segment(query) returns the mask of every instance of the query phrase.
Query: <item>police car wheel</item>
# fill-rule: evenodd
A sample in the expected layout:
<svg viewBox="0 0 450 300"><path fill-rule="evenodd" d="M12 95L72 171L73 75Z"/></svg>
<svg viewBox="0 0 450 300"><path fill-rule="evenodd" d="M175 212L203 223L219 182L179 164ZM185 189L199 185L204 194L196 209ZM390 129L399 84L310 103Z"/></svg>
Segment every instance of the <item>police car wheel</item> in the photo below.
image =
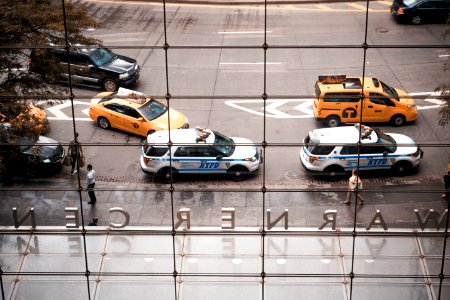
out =
<svg viewBox="0 0 450 300"><path fill-rule="evenodd" d="M97 122L99 126L100 127L104 129L109 129L111 127L110 123L107 119L103 117L99 117Z"/></svg>
<svg viewBox="0 0 450 300"><path fill-rule="evenodd" d="M325 174L324 174L329 180L334 181L338 180L339 179L344 175L344 171L341 167L337 166L328 166L324 171Z"/></svg>
<svg viewBox="0 0 450 300"><path fill-rule="evenodd" d="M158 172L158 177L162 183L169 183L173 182L176 174L176 171L173 167L171 173L171 169L167 167L168 168L164 168Z"/></svg>
<svg viewBox="0 0 450 300"><path fill-rule="evenodd" d="M231 179L235 181L239 181L243 180L246 176L248 172L248 171L245 167L241 166L238 166L234 167L227 171Z"/></svg>
<svg viewBox="0 0 450 300"><path fill-rule="evenodd" d="M402 126L405 122L405 117L401 115L394 115L391 119L391 124L394 126L398 127Z"/></svg>
<svg viewBox="0 0 450 300"><path fill-rule="evenodd" d="M340 118L336 116L331 116L326 119L326 125L329 127L335 127L339 126L340 122Z"/></svg>
<svg viewBox="0 0 450 300"><path fill-rule="evenodd" d="M405 161L401 161L396 163L392 166L392 170L396 176L404 176L408 174L412 171L413 167L411 164L411 163Z"/></svg>

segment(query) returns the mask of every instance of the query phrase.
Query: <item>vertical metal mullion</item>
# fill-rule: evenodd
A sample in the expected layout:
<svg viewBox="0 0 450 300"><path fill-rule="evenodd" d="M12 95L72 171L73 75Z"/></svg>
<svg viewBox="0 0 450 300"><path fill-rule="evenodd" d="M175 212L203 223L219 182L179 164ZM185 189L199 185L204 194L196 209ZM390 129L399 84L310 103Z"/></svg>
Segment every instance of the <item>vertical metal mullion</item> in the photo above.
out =
<svg viewBox="0 0 450 300"><path fill-rule="evenodd" d="M366 0L365 22L364 33L364 41L362 45L363 54L362 69L362 85L360 99L360 111L359 124L362 125L363 109L363 104L365 100L364 91L365 82L366 64L365 64L367 53L368 46L367 41L368 28L369 10L369 1L371 0ZM357 215L358 201L358 195L360 192L358 188L355 189L357 190L353 193L354 199L353 223L352 236L352 247L350 276L350 286L349 299L351 300L353 296L354 270L355 258L355 249L357 233L356 230ZM361 147L362 145L361 140L362 126L358 127L359 133L357 147L357 176L359 176L361 153Z"/></svg>
<svg viewBox="0 0 450 300"><path fill-rule="evenodd" d="M168 110L168 125L169 135L168 133L169 140L167 145L169 149L169 161L170 173L171 177L169 190L170 194L171 208L171 216L172 229L171 233L172 239L173 277L174 281L174 299L177 300L177 281L178 273L176 267L176 233L174 219L175 215L174 196L173 197L174 192L173 177L174 175L172 171L172 145L170 129L170 102L171 96L169 90L169 82L168 59L168 52L169 46L167 38L167 21L166 0L163 0L163 14L164 42L165 63L166 89L166 94L165 96L167 104Z"/></svg>
<svg viewBox="0 0 450 300"><path fill-rule="evenodd" d="M70 46L71 46L68 39L67 20L65 5L65 1L61 0L62 6L64 28L65 48L68 59L67 65L68 67L68 79L70 95L71 108L74 139L76 147L76 155L78 160L79 154L79 144L77 136L76 124L75 120L74 101L75 96L73 93L73 88L71 78ZM85 274L86 278L88 299L91 300L90 288L90 284L89 280L90 274L88 262L86 240L86 234L83 205L82 192L81 180L80 175L80 169L79 164L77 159L77 174L78 192L80 205L81 215L83 246L85 265Z"/></svg>
<svg viewBox="0 0 450 300"><path fill-rule="evenodd" d="M442 288L444 277L445 258L446 256L446 248L448 236L449 223L450 215L449 217L450 207L450 196L448 190L446 193L447 207L447 214L445 230L443 237L444 240L443 245L443 249L441 263L441 267L439 275L439 285L438 296L438 300L440 300L442 295Z"/></svg>
<svg viewBox="0 0 450 300"><path fill-rule="evenodd" d="M262 235L261 264L261 299L264 300L265 298L265 280L266 276L265 267L265 247L266 229L265 231L266 223L265 213L266 207L266 167L265 169L266 163L265 156L267 143L266 138L267 114L266 116L267 94L267 51L268 47L267 40L267 0L264 0L264 41L262 46L263 50L263 92L262 96L263 102L263 129L262 154L260 159L263 159L262 171L262 185L261 189L262 197L262 209L263 215L261 235Z"/></svg>

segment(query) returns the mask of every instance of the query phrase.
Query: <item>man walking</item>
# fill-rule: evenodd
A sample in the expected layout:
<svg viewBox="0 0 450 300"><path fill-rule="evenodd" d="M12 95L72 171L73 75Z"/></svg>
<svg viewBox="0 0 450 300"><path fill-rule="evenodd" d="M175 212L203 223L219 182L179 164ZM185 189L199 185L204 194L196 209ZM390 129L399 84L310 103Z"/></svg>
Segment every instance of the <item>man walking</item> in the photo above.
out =
<svg viewBox="0 0 450 300"><path fill-rule="evenodd" d="M356 169L352 169L352 175L349 180L347 194L345 202L343 203L349 205L350 203L350 199L351 195L356 189L361 190L362 188L362 182L360 178ZM363 205L364 203L364 198L362 197L360 192L356 194L360 204Z"/></svg>
<svg viewBox="0 0 450 300"><path fill-rule="evenodd" d="M96 200L95 191L94 193L95 180L96 174L94 169L93 171L93 168L91 164L88 164L87 167L87 174L86 178L87 182L87 187L88 193L90 200L88 203L89 204L95 204Z"/></svg>
<svg viewBox="0 0 450 300"><path fill-rule="evenodd" d="M82 148L80 143L78 143L78 136L80 135L76 131L75 135L75 138L69 143L68 154L70 155L71 159L71 175L74 175L77 171L77 164L79 160L83 153L82 152Z"/></svg>

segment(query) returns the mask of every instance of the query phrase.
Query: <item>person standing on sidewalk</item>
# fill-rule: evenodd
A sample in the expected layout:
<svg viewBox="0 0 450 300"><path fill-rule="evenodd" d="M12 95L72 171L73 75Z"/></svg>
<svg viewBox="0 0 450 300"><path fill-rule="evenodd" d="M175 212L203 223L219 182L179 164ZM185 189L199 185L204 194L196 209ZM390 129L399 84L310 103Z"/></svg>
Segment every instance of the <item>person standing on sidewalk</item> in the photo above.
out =
<svg viewBox="0 0 450 300"><path fill-rule="evenodd" d="M87 172L88 170L86 177L87 183L87 187L88 193L90 200L88 203L89 204L95 204L96 200L95 192L94 191L96 174L91 164L88 164L87 167Z"/></svg>
<svg viewBox="0 0 450 300"><path fill-rule="evenodd" d="M450 156L448 159L448 166L447 173L448 174L444 175L444 187L446 192L441 195L442 198L446 198L448 191L449 193L450 185Z"/></svg>
<svg viewBox="0 0 450 300"><path fill-rule="evenodd" d="M362 188L362 182L358 175L357 176L357 171L358 170L354 169L352 171L352 175L349 180L348 186L348 190L344 204L350 205L350 199L352 192L356 190L356 189L361 190ZM357 197L361 205L364 204L364 199L359 192L358 194L357 192Z"/></svg>
<svg viewBox="0 0 450 300"><path fill-rule="evenodd" d="M80 158L83 154L81 145L82 144L78 143L78 137L79 135L76 131L75 136L75 138L69 143L68 154L70 155L71 159L71 175L74 175L77 171L77 164Z"/></svg>

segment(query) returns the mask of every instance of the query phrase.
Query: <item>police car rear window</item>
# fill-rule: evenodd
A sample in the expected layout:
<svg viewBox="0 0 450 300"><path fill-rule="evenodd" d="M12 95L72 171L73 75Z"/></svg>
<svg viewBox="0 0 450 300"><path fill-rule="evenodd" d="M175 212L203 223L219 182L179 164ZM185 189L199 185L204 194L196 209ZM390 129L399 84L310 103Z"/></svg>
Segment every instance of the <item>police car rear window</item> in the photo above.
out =
<svg viewBox="0 0 450 300"><path fill-rule="evenodd" d="M145 149L145 153L147 156L160 157L167 153L168 149L168 147L155 147L149 146Z"/></svg>
<svg viewBox="0 0 450 300"><path fill-rule="evenodd" d="M335 147L335 145L323 145L313 144L309 144L310 142L311 141L309 136L307 136L304 141L305 142L305 146L311 154L316 155L328 155L332 152Z"/></svg>
<svg viewBox="0 0 450 300"><path fill-rule="evenodd" d="M324 102L343 102L352 103L359 102L361 97L359 93L328 93L324 95Z"/></svg>

